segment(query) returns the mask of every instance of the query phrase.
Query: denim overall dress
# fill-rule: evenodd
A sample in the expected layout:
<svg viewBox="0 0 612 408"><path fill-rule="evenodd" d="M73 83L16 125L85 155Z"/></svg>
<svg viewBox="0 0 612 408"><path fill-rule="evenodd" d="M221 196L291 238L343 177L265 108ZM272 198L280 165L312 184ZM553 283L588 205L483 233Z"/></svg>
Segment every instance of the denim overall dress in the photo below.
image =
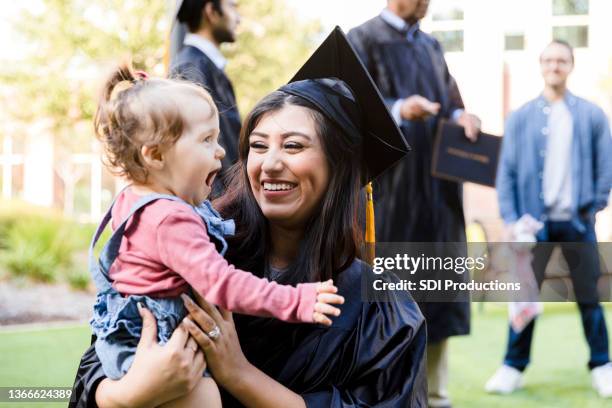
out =
<svg viewBox="0 0 612 408"><path fill-rule="evenodd" d="M136 304L140 302L156 316L158 329L157 335L159 344L166 344L174 330L186 315L186 311L180 297L154 298L143 295L122 295L113 288L109 276L110 267L118 255L122 239L127 223L135 213L156 200L163 199L181 202L189 206L201 217L205 224L210 237L215 239L222 245L221 256L225 253L227 246L224 236L233 235L235 227L233 220L224 220L207 200L195 208L174 195L151 194L143 197L133 205L129 213L118 226L102 250L99 260L95 259L93 249L111 218L114 201L103 218L94 235L89 248L89 268L98 291L90 325L97 338L95 348L106 376L111 379L118 379L125 375L133 361L137 344L140 338L142 327L142 321Z"/></svg>

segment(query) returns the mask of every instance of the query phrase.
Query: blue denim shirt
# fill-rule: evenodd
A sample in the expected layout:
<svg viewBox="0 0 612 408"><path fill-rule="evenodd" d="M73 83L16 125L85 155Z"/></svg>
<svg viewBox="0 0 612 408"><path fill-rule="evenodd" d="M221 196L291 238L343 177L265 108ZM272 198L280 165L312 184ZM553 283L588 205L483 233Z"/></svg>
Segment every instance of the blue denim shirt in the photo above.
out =
<svg viewBox="0 0 612 408"><path fill-rule="evenodd" d="M548 131L548 115L550 111L550 104L542 95L512 113L507 120L496 184L501 215L505 223L511 223L527 213L539 220L546 221L548 210L544 205L542 184ZM573 134L571 163L573 224L580 231L584 231L587 223L593 223L595 213L606 206L612 183L612 139L607 118L599 107L566 91L564 100L573 118Z"/></svg>

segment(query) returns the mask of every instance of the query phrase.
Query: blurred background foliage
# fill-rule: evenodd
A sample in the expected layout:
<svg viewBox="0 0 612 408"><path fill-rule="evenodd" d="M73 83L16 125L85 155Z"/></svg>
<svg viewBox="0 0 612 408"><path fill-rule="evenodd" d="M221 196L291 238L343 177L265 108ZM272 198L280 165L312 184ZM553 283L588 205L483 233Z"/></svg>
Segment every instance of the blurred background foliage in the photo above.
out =
<svg viewBox="0 0 612 408"><path fill-rule="evenodd" d="M10 118L25 122L45 118L52 120L58 147L72 152L89 151L92 138L91 127L77 127L80 122L90 123L96 108L98 88L112 67L126 58L131 58L135 67L157 75L164 75L163 60L174 0L108 0L92 2L87 0L41 0L41 6L33 10L23 10L22 15L14 23L14 27L28 45L24 59L17 64L0 67L0 84L14 89L3 103ZM237 42L223 47L229 61L227 72L236 89L241 112L244 116L257 100L288 80L312 50L321 34L321 25L317 22L302 22L283 0L240 0L239 7L242 19Z"/></svg>
<svg viewBox="0 0 612 408"><path fill-rule="evenodd" d="M0 65L0 101L3 107L2 120L26 125L43 120L50 125L54 140L55 171L69 164L70 155L98 151L91 123L96 107L99 88L111 69L124 59L131 59L135 67L158 76L165 75L164 58L175 0L40 0L39 7L23 8L20 16L13 21L14 28L25 44L22 58L14 63ZM305 60L321 37L321 25L315 21L303 21L281 0L239 0L240 24L237 43L224 45L222 50L229 59L227 72L235 87L243 118L259 99L287 81ZM27 277L43 282L66 281L76 288L86 288L88 281L86 249L94 226L80 224L53 211L17 203L4 203L0 202L0 266L11 276Z"/></svg>
<svg viewBox="0 0 612 408"><path fill-rule="evenodd" d="M323 28L319 20L304 21L299 18L293 9L288 6L284 0L239 0L238 9L241 15L241 22L237 41L232 44L225 44L222 49L229 60L226 70L236 89L238 103L241 115L245 117L259 99L287 82L305 61L323 37Z"/></svg>
<svg viewBox="0 0 612 408"><path fill-rule="evenodd" d="M75 289L87 289L90 281L87 265L87 256L88 246L95 228L94 224L82 224L63 216L59 211L18 202L0 202L0 266L4 271L4 278L28 279L38 282L51 283L60 282L67 283ZM109 235L108 229L103 236L102 241L106 240ZM99 252L101 245L98 245L96 253Z"/></svg>
<svg viewBox="0 0 612 408"><path fill-rule="evenodd" d="M29 122L43 118L51 120L57 149L75 153L91 150L92 133L90 123L96 107L97 88L111 61L118 61L130 55L136 67L153 71L163 58L165 35L169 24L165 1L138 1L106 0L102 2L93 2L85 0L45 0L33 10L24 9L21 16L15 20L14 28L22 37L28 48L22 61L2 68L0 80L14 88L11 102L8 106L10 116L23 122Z"/></svg>

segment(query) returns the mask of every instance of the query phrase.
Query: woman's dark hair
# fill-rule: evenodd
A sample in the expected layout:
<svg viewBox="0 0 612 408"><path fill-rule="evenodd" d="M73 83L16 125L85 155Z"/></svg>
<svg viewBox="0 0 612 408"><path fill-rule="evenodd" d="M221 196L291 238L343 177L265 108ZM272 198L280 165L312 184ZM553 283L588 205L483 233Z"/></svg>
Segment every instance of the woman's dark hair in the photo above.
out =
<svg viewBox="0 0 612 408"><path fill-rule="evenodd" d="M234 219L237 226L236 235L229 238L228 259L241 268L263 275L270 242L268 223L254 197L249 183L246 165L249 149L249 136L264 116L288 105L294 105L308 108L316 125L316 131L320 138L328 162L330 178L327 189L307 226L297 257L288 270L277 280L281 283L293 284L310 281L323 281L335 277L337 273L347 268L359 254L362 238L358 221L361 145L350 141L335 124L318 111L314 106L303 98L277 91L268 95L258 103L245 120L240 136L239 147L239 162L232 167L227 193L214 202L224 217Z"/></svg>
<svg viewBox="0 0 612 408"><path fill-rule="evenodd" d="M187 24L190 32L194 32L198 31L201 25L202 11L207 3L212 3L215 10L221 15L223 15L221 4L221 0L184 0L177 14L178 21Z"/></svg>

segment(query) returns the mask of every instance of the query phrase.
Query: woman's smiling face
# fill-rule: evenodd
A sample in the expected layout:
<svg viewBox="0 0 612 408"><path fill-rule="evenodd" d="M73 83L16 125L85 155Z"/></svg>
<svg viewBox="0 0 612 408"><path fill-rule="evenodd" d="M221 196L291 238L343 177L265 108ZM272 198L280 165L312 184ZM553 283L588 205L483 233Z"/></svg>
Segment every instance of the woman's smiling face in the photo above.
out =
<svg viewBox="0 0 612 408"><path fill-rule="evenodd" d="M252 192L263 214L270 222L287 227L304 227L323 197L329 183L329 165L320 138L316 130L316 124L308 108L292 105L286 105L280 109L264 115L249 136L249 151L247 159L247 172Z"/></svg>

